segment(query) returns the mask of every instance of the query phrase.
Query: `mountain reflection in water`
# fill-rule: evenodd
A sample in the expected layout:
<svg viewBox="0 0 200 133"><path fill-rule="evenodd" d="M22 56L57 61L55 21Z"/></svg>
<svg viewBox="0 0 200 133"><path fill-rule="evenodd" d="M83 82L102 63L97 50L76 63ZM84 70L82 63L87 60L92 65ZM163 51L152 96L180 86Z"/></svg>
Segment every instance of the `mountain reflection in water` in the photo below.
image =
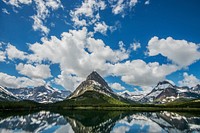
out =
<svg viewBox="0 0 200 133"><path fill-rule="evenodd" d="M128 132L141 133L152 132L156 133L175 132L177 133L182 132L188 133L189 132L200 132L200 115L193 115L185 113L176 113L164 111L160 112L133 112L111 111L100 111L86 110L68 111L64 110L66 111L61 112L39 111L41 112L26 114L17 114L8 116L7 114L1 113L0 118L0 132L4 133L5 132L36 132L49 133L53 132L60 133L67 133L65 132L71 133L75 132L76 133L103 133L101 132L108 133L130 133Z"/></svg>

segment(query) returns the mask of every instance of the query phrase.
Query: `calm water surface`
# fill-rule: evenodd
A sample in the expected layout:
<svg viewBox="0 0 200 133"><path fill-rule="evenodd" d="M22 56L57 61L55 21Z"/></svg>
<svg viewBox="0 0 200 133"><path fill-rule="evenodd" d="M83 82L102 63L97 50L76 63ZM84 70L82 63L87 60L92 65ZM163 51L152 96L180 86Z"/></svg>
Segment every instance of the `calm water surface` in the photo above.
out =
<svg viewBox="0 0 200 133"><path fill-rule="evenodd" d="M0 118L0 132L3 133L17 132L22 133L34 132L49 133L53 132L58 133L91 133L89 132L96 133L130 133L163 133L167 132L172 133L180 133L184 132L186 133L190 132L195 133L200 132L200 115L189 114L185 113L176 113L164 111L160 112L138 112L140 113L132 112L108 111L86 111L80 110L82 111L68 111L58 112L42 111L34 113L13 114L11 115L1 113Z"/></svg>

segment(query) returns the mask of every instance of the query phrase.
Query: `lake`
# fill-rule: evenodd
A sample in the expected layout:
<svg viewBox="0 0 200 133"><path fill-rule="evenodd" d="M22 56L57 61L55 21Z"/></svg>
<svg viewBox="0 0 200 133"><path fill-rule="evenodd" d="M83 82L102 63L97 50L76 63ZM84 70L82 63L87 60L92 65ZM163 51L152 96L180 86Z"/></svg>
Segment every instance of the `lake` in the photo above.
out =
<svg viewBox="0 0 200 133"><path fill-rule="evenodd" d="M60 133L90 133L88 132L97 133L142 133L166 133L164 132L175 133L184 132L186 133L191 132L193 133L200 132L200 114L177 113L164 111L158 112L135 112L113 111L107 111L83 110L69 111L43 111L28 113L24 112L16 113L0 113L0 133L15 132L23 133L34 132L49 133L53 132Z"/></svg>

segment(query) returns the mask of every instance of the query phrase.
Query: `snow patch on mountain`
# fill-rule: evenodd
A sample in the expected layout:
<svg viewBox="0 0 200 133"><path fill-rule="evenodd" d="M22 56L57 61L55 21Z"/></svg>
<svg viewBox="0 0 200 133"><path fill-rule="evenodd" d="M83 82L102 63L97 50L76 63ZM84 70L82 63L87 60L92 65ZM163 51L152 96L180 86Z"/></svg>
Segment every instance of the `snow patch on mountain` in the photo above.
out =
<svg viewBox="0 0 200 133"><path fill-rule="evenodd" d="M30 100L40 103L51 103L64 100L71 92L66 90L59 90L55 89L48 85L44 85L46 86L42 86L31 88L26 88L10 89L6 89L10 92L11 92L17 97L23 100Z"/></svg>

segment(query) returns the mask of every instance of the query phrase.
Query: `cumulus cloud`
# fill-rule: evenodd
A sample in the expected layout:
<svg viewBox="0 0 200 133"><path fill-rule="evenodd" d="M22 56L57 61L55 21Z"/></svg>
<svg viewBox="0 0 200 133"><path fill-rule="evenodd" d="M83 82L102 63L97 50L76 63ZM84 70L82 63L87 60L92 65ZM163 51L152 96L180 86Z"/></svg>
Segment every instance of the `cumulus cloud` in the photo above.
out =
<svg viewBox="0 0 200 133"><path fill-rule="evenodd" d="M141 46L140 43L136 42L135 43L131 43L130 46L130 48L134 50L134 51L138 51L136 50L142 47Z"/></svg>
<svg viewBox="0 0 200 133"><path fill-rule="evenodd" d="M116 63L111 70L112 70L113 74L121 77L121 80L128 84L132 85L141 86L150 86L154 85L158 82L165 79L165 76L170 74L178 70L178 67L175 65L165 64L161 65L157 62L149 63L148 64L142 60L134 60L132 61L127 61L124 63Z"/></svg>
<svg viewBox="0 0 200 133"><path fill-rule="evenodd" d="M6 53L0 50L0 62L4 62L6 58L5 54Z"/></svg>
<svg viewBox="0 0 200 133"><path fill-rule="evenodd" d="M148 51L149 56L155 56L159 54L166 57L170 60L182 67L186 67L191 64L200 59L200 53L198 49L200 48L199 45L200 44L194 44L196 43L189 42L185 40L176 40L171 37L169 37L165 39L160 39L157 37L153 37L148 43L147 49L148 47L149 53Z"/></svg>
<svg viewBox="0 0 200 133"><path fill-rule="evenodd" d="M6 53L9 59L11 60L15 59L19 59L23 60L27 58L26 57L27 53L24 52L19 50L14 46L10 44L8 44L6 49Z"/></svg>
<svg viewBox="0 0 200 133"><path fill-rule="evenodd" d="M140 86L144 89L148 89L148 87L154 85L159 81L164 80L166 76L179 69L178 65L168 64L163 64L161 65L157 62L147 63L142 60L123 61L129 58L129 50L124 49L125 45L121 40L119 43L119 49L113 50L108 46L100 39L96 39L90 36L88 31L85 27L80 30L70 30L67 32L63 32L60 39L54 36L49 39L45 38L42 38L42 43L29 44L29 50L31 50L33 54L26 55L26 53L19 51L15 48L11 51L16 51L21 53L8 56L10 59L16 58L27 59L29 63L34 63L45 61L49 61L53 64L59 64L61 70L61 74L57 76L54 80L54 82L61 85L67 89L74 90L80 82L84 80L86 76L94 70L98 72L103 76L113 75L114 76L119 76L123 82L132 85ZM50 76L50 72L44 77L42 72L38 72L42 75L33 75L37 73L34 73L29 72L30 69L34 71L38 70L37 66L19 64L16 68L20 71L18 72L27 76L36 78L38 77L42 78L46 78ZM115 86L116 89L116 83Z"/></svg>
<svg viewBox="0 0 200 133"><path fill-rule="evenodd" d="M149 86L154 86L158 82L165 79L166 76L180 69L180 67L174 64L160 64L157 62L153 62L147 63L142 60L128 60L130 52L125 49L125 45L121 40L119 43L119 49L112 49L104 43L102 39L97 39L89 35L88 29L84 27L80 30L69 30L69 32L62 32L60 39L52 35L50 39L42 38L40 43L29 44L29 49L33 54L28 54L24 52L20 51L15 47L10 44L7 47L6 52L10 60L17 58L20 59L26 59L29 64L20 64L15 67L19 72L19 73L27 76L31 78L40 78L45 79L51 76L49 66L38 65L44 61L48 61L52 64L59 64L61 72L58 76L54 78L54 82L62 86L67 89L74 90L80 82L84 80L91 71L95 70L103 76L103 77L111 75L120 77L122 81L128 84L141 87L145 90L149 90ZM114 84L116 89L117 84ZM37 65L30 65L32 64L39 64ZM120 88L118 84L118 89Z"/></svg>
<svg viewBox="0 0 200 133"><path fill-rule="evenodd" d="M46 20L46 18L48 18L51 12L63 7L60 0L29 0L3 0L6 4L11 5L15 7L20 8L22 4L23 5L31 5L29 4L34 3L34 9L36 9L36 14L35 14L32 16L31 17L33 20L34 21L32 27L34 31L40 31L44 34L42 35L47 35L49 32L50 31L48 27L44 24ZM6 10L2 10L6 13Z"/></svg>
<svg viewBox="0 0 200 133"><path fill-rule="evenodd" d="M89 25L93 24L100 19L99 12L99 10L104 10L106 7L106 5L104 1L100 0L84 0L81 5L81 6L74 9L75 10L70 11L70 14L72 18L72 22L73 21L75 26L85 26L89 24ZM86 18L88 19L85 19Z"/></svg>
<svg viewBox="0 0 200 133"><path fill-rule="evenodd" d="M49 18L50 13L50 9L53 10L57 10L57 9L62 7L61 1L59 0L49 0L45 1L39 0L34 0L36 5L36 12L37 12L35 16L34 14L31 18L34 20L33 28L35 31L38 30L42 31L44 34L48 34L49 33L49 29L44 25L44 21L45 21L48 16Z"/></svg>
<svg viewBox="0 0 200 133"><path fill-rule="evenodd" d="M51 71L48 65L40 64L39 64L35 66L34 66L30 64L24 64L20 63L16 66L16 70L18 70L20 74L27 76L31 78L45 79L51 77L52 75L51 76Z"/></svg>
<svg viewBox="0 0 200 133"><path fill-rule="evenodd" d="M0 62L4 62L6 58L6 54L4 50L3 52L2 46L3 44L4 43L0 42Z"/></svg>
<svg viewBox="0 0 200 133"><path fill-rule="evenodd" d="M108 1L110 2L112 9L112 13L116 15L118 14L122 14L122 17L126 16L125 15L125 11L126 9L130 9L136 5L138 1L139 0L112 0Z"/></svg>
<svg viewBox="0 0 200 133"><path fill-rule="evenodd" d="M50 30L48 30L50 29L45 26L44 25L42 19L41 19L37 16L35 15L31 17L34 21L34 23L32 27L33 27L34 31L40 30L41 31L45 34L44 35L49 33Z"/></svg>
<svg viewBox="0 0 200 133"><path fill-rule="evenodd" d="M179 81L178 82L180 86L184 86L193 87L197 85L198 84L200 84L200 79L196 78L197 77L192 74L190 76L188 73L184 72L183 75L183 80Z"/></svg>
<svg viewBox="0 0 200 133"><path fill-rule="evenodd" d="M41 86L45 84L45 81L40 79L31 79L24 77L17 77L9 75L5 73L0 72L0 85L5 86L3 87L14 88L29 87L34 87Z"/></svg>
<svg viewBox="0 0 200 133"><path fill-rule="evenodd" d="M5 2L7 4L17 7L19 7L24 4L24 5L28 5L32 3L32 0L3 0L3 2Z"/></svg>
<svg viewBox="0 0 200 133"><path fill-rule="evenodd" d="M120 49L112 50L109 46L105 45L102 40L93 38L88 35L89 34L86 28L79 30L71 30L67 32L62 33L61 40L53 36L49 40L45 38L42 39L42 43L36 43L32 44L29 48L33 53L33 55L30 55L29 58L32 62L39 62L47 60L53 63L59 63L62 74L56 79L56 82L61 84L66 87L66 86L71 87L75 85L76 81L79 81L79 78L84 78L90 73L94 70L98 71L101 75L105 76L109 74L110 66L114 63L116 63L128 58L129 54L121 44ZM77 80L72 82L67 85L69 79ZM67 88L70 89L75 89L73 88Z"/></svg>
<svg viewBox="0 0 200 133"><path fill-rule="evenodd" d="M121 84L115 82L115 83L110 84L110 87L113 89L121 91L121 90L125 90L125 86L124 88Z"/></svg>
<svg viewBox="0 0 200 133"><path fill-rule="evenodd" d="M55 83L64 87L65 88L70 90L72 91L76 90L74 89L77 88L80 83L81 82L85 79L84 78L78 77L78 76L66 73L63 71L62 71L60 75L59 74L57 78L55 78L54 83Z"/></svg>
<svg viewBox="0 0 200 133"><path fill-rule="evenodd" d="M109 26L104 23L106 22L99 23L101 22L97 22L96 24L95 22L94 32L96 32L94 33L99 32L103 34L106 35L107 31Z"/></svg>

